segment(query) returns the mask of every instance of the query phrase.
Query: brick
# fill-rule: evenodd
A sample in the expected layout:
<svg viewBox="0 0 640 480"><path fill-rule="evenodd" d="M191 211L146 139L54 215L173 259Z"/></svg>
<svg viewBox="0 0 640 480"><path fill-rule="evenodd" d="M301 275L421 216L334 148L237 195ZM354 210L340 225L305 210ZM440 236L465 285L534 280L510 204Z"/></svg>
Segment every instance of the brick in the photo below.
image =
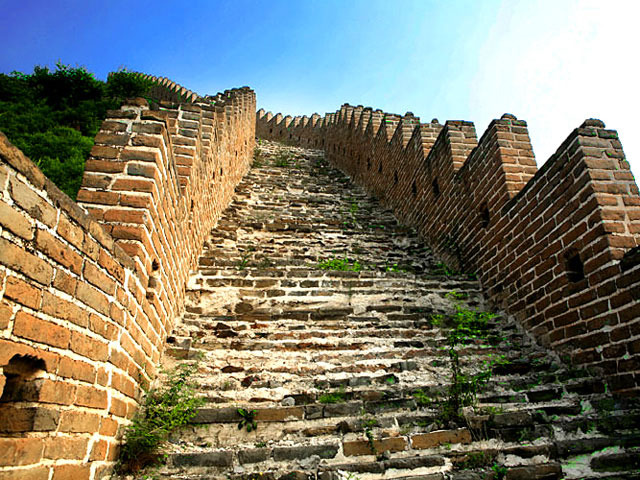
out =
<svg viewBox="0 0 640 480"><path fill-rule="evenodd" d="M156 163L160 159L159 151L151 151L135 148L125 148L120 155L123 160L135 160Z"/></svg>
<svg viewBox="0 0 640 480"><path fill-rule="evenodd" d="M106 459L109 447L109 443L105 440L98 440L93 442L92 446L89 461L103 461Z"/></svg>
<svg viewBox="0 0 640 480"><path fill-rule="evenodd" d="M50 472L50 468L47 466L36 466L36 467L14 470L0 471L0 480L45 480L49 478Z"/></svg>
<svg viewBox="0 0 640 480"><path fill-rule="evenodd" d="M203 452L193 453L175 454L171 455L171 463L176 466L219 467L230 467L232 464L232 452L228 451L221 451L217 452Z"/></svg>
<svg viewBox="0 0 640 480"><path fill-rule="evenodd" d="M550 463L542 465L518 466L508 468L507 479L510 480L537 480L558 478L562 478L563 469L560 464L550 462Z"/></svg>
<svg viewBox="0 0 640 480"><path fill-rule="evenodd" d="M107 391L99 389L93 386L89 386L79 385L76 391L75 405L77 405L92 408L107 409L108 399Z"/></svg>
<svg viewBox="0 0 640 480"><path fill-rule="evenodd" d="M111 437L115 437L117 433L119 425L117 421L109 417L107 417L102 419L101 427L99 433L103 436Z"/></svg>
<svg viewBox="0 0 640 480"><path fill-rule="evenodd" d="M90 364L79 360L75 360L68 357L61 357L59 363L57 373L59 376L87 382L90 383L94 383L96 379L96 369Z"/></svg>
<svg viewBox="0 0 640 480"><path fill-rule="evenodd" d="M36 310L40 308L42 297L42 291L30 284L16 277L10 276L7 279L5 289L5 297L13 300L16 302L33 309Z"/></svg>
<svg viewBox="0 0 640 480"><path fill-rule="evenodd" d="M139 226L123 225L115 225L112 231L113 238L117 239L132 240L144 241L147 237L144 226L140 225Z"/></svg>
<svg viewBox="0 0 640 480"><path fill-rule="evenodd" d="M624 390L633 388L637 385L632 374L624 374L622 375L617 375L608 377L609 385L613 391Z"/></svg>
<svg viewBox="0 0 640 480"><path fill-rule="evenodd" d="M631 334L628 325L623 325L613 329L610 333L610 338L612 342L614 342L630 338Z"/></svg>
<svg viewBox="0 0 640 480"><path fill-rule="evenodd" d="M110 209L104 212L104 217L105 221L116 222L141 224L149 221L148 213L144 210L140 209L129 209L120 208L116 209Z"/></svg>
<svg viewBox="0 0 640 480"><path fill-rule="evenodd" d="M151 180L139 178L118 178L114 183L111 188L115 191L125 191L138 192L153 193L155 189L155 182Z"/></svg>
<svg viewBox="0 0 640 480"><path fill-rule="evenodd" d="M119 449L119 444L116 442L112 440L108 440L107 442L108 452L106 457L106 461L109 462L114 462L118 460L120 450Z"/></svg>
<svg viewBox="0 0 640 480"><path fill-rule="evenodd" d="M34 464L39 462L42 458L44 446L41 438L0 438L0 452L3 452L0 456L0 466L18 466Z"/></svg>
<svg viewBox="0 0 640 480"><path fill-rule="evenodd" d="M16 178L12 176L10 183L11 196L15 203L25 210L31 217L40 221L50 227L54 226L57 220L57 210L42 197L37 194L32 188Z"/></svg>
<svg viewBox="0 0 640 480"><path fill-rule="evenodd" d="M127 169L127 174L134 176L140 176L144 177L158 181L160 176L159 171L155 164L147 164L133 163L129 163Z"/></svg>
<svg viewBox="0 0 640 480"><path fill-rule="evenodd" d="M82 333L74 331L71 335L70 346L71 350L92 360L101 361L106 361L108 357L108 345L105 343L94 339Z"/></svg>
<svg viewBox="0 0 640 480"><path fill-rule="evenodd" d="M52 480L89 480L91 477L91 464L65 464L63 465L54 465L53 469L54 469Z"/></svg>
<svg viewBox="0 0 640 480"><path fill-rule="evenodd" d="M625 308L619 312L619 317L622 323L630 322L639 318L640 318L640 303L635 303Z"/></svg>
<svg viewBox="0 0 640 480"><path fill-rule="evenodd" d="M51 316L64 320L70 321L78 326L85 327L88 325L88 312L71 302L45 291L42 304L42 311Z"/></svg>
<svg viewBox="0 0 640 480"><path fill-rule="evenodd" d="M127 414L127 404L123 400L116 398L112 398L109 413L117 417L125 418Z"/></svg>
<svg viewBox="0 0 640 480"><path fill-rule="evenodd" d="M81 250L84 242L84 233L81 227L71 222L65 215L61 215L58 223L57 232L61 237L80 250Z"/></svg>
<svg viewBox="0 0 640 480"><path fill-rule="evenodd" d="M76 295L78 300L93 308L100 313L107 315L109 314L110 307L108 298L106 297L104 293L91 286L87 283L79 282L76 289Z"/></svg>
<svg viewBox="0 0 640 480"><path fill-rule="evenodd" d="M626 353L626 349L625 345L621 344L611 345L604 348L602 353L603 353L604 358L615 358L622 357Z"/></svg>
<svg viewBox="0 0 640 480"><path fill-rule="evenodd" d="M34 229L33 224L28 218L20 212L3 201L0 201L0 225L7 229L16 235L22 237L23 239L30 240L33 238L33 233Z"/></svg>
<svg viewBox="0 0 640 480"><path fill-rule="evenodd" d="M281 408L258 409L256 416L256 421L269 422L276 422L285 421L303 418L304 409L301 407L285 407Z"/></svg>
<svg viewBox="0 0 640 480"><path fill-rule="evenodd" d="M125 315L124 310L114 303L112 303L111 306L110 316L113 321L119 325L123 326L124 325Z"/></svg>
<svg viewBox="0 0 640 480"><path fill-rule="evenodd" d="M38 230L36 236L36 244L39 250L46 255L69 269L74 273L80 274L82 266L83 260L82 256L72 250L72 249L69 245L64 243L46 231L42 230Z"/></svg>
<svg viewBox="0 0 640 480"><path fill-rule="evenodd" d="M369 442L365 440L355 441L343 442L343 447L344 455L347 456L375 455L376 453L404 451L407 447L407 440L403 437L392 437L374 441L375 452L372 451Z"/></svg>
<svg viewBox="0 0 640 480"><path fill-rule="evenodd" d="M89 438L83 438L63 436L59 436L48 438L42 443L42 439L38 439L41 444L44 443L44 458L58 460L58 459L75 460L83 460L86 454L89 442Z"/></svg>
<svg viewBox="0 0 640 480"><path fill-rule="evenodd" d="M55 277L53 283L54 288L73 296L75 293L77 282L76 278L62 270L63 269L58 269L55 273Z"/></svg>
<svg viewBox="0 0 640 480"><path fill-rule="evenodd" d="M114 260L112 256L105 251L107 250L101 249L99 253L98 260L98 264L102 267L106 269L109 273L121 283L124 283L125 277L124 269L118 262Z"/></svg>
<svg viewBox="0 0 640 480"><path fill-rule="evenodd" d="M117 372L112 373L111 386L128 397L135 398L136 388L133 381L125 376Z"/></svg>
<svg viewBox="0 0 640 480"><path fill-rule="evenodd" d="M96 384L103 386L107 386L109 383L110 374L109 373L104 367L99 367L98 369L96 382L98 383Z"/></svg>
<svg viewBox="0 0 640 480"><path fill-rule="evenodd" d="M138 115L135 111L125 110L108 110L107 113L107 118L115 118L132 119L136 119ZM161 112L157 112L155 113L159 113Z"/></svg>
<svg viewBox="0 0 640 480"><path fill-rule="evenodd" d="M0 238L0 262L6 266L13 269L38 282L45 285L49 285L52 279L53 273L53 268L46 262L40 258L28 252L22 248L10 242L3 238Z"/></svg>
<svg viewBox="0 0 640 480"><path fill-rule="evenodd" d="M276 447L273 451L273 457L275 461L281 461L301 459L317 456L323 459L328 459L333 458L337 455L339 446L336 444L326 444L322 445L297 446L291 447Z"/></svg>
<svg viewBox="0 0 640 480"><path fill-rule="evenodd" d="M411 436L411 446L415 449L420 449L433 448L445 444L455 444L459 443L464 444L468 444L472 441L469 429L464 429L438 431L425 434L420 434Z"/></svg>
<svg viewBox="0 0 640 480"><path fill-rule="evenodd" d="M154 148L161 149L164 145L163 140L162 142L162 137L158 136L150 135L138 134L132 138L132 142L131 142L133 146L141 146Z"/></svg>
<svg viewBox="0 0 640 480"><path fill-rule="evenodd" d="M131 130L135 133L156 134L161 134L166 131L166 127L161 123L134 123Z"/></svg>
<svg viewBox="0 0 640 480"><path fill-rule="evenodd" d="M94 145L92 148L90 153L91 157L99 158L114 159L118 158L120 149L114 147L98 145ZM88 165L91 160L90 158L85 165ZM108 162L115 164L119 162Z"/></svg>
<svg viewBox="0 0 640 480"><path fill-rule="evenodd" d="M60 413L60 421L59 432L86 433L94 433L99 431L100 425L100 416L96 414L74 410L66 410Z"/></svg>
<svg viewBox="0 0 640 480"><path fill-rule="evenodd" d="M0 304L0 330L6 329L9 325L10 322L13 317L13 312L14 312L13 308L10 304L3 300Z"/></svg>
<svg viewBox="0 0 640 480"><path fill-rule="evenodd" d="M84 267L83 274L83 278L109 295L115 295L115 282L99 269L98 269L96 265L89 261L86 261Z"/></svg>
<svg viewBox="0 0 640 480"><path fill-rule="evenodd" d="M118 336L120 329L115 325L111 322L104 319L98 315L94 314L90 314L89 319L89 327L91 331L99 335L107 340L116 340ZM112 310L114 306L112 303Z"/></svg>
<svg viewBox="0 0 640 480"><path fill-rule="evenodd" d="M6 186L9 173L8 172L8 168L6 165L2 164L1 166L0 164L0 192L4 190L5 186ZM0 143L3 143L2 139L1 141L0 139Z"/></svg>
<svg viewBox="0 0 640 480"><path fill-rule="evenodd" d="M32 382L24 384L20 388L9 392L14 395L7 398L16 401L27 401L65 405L70 405L73 399L75 392L75 386L66 382L60 381L54 381L47 379L37 379Z"/></svg>
<svg viewBox="0 0 640 480"><path fill-rule="evenodd" d="M120 196L118 193L109 191L102 191L88 190L84 188L81 188L77 196L77 201L80 203L84 203L104 205L117 205L119 201Z"/></svg>
<svg viewBox="0 0 640 480"><path fill-rule="evenodd" d="M89 231L92 237L104 247L108 250L112 250L114 242L113 239L107 232L103 226L95 222L90 224Z"/></svg>
<svg viewBox="0 0 640 480"><path fill-rule="evenodd" d="M60 416L60 411L49 409L42 407L27 407L17 408L6 405L0 405L0 432L14 433L23 432L37 432L52 431L57 428Z"/></svg>
<svg viewBox="0 0 640 480"><path fill-rule="evenodd" d="M69 330L61 326L35 317L23 311L21 311L16 314L13 331L13 335L60 348L68 348L71 335Z"/></svg>
<svg viewBox="0 0 640 480"><path fill-rule="evenodd" d="M103 121L100 130L106 132L119 133L126 132L128 123L124 122L116 121L107 119Z"/></svg>
<svg viewBox="0 0 640 480"><path fill-rule="evenodd" d="M104 190L108 189L113 179L113 175L98 172L96 173L85 170L82 180L82 188L92 189L92 188Z"/></svg>
<svg viewBox="0 0 640 480"><path fill-rule="evenodd" d="M109 160L88 159L85 165L85 174L90 172L112 174L123 173L126 165L125 162ZM82 187L98 187L98 185L90 183L91 176L83 176ZM104 177L110 179L113 177Z"/></svg>
<svg viewBox="0 0 640 480"><path fill-rule="evenodd" d="M99 132L95 137L94 141L96 145L119 146L124 146L128 144L130 136L130 134L114 134Z"/></svg>
<svg viewBox="0 0 640 480"><path fill-rule="evenodd" d="M151 204L152 195L145 193L139 193L135 194L123 192L120 197L120 204L124 206L139 208L148 208Z"/></svg>
<svg viewBox="0 0 640 480"><path fill-rule="evenodd" d="M245 449L238 452L238 459L241 464L246 464L257 463L265 461L270 457L271 450L267 448L252 448L250 449Z"/></svg>

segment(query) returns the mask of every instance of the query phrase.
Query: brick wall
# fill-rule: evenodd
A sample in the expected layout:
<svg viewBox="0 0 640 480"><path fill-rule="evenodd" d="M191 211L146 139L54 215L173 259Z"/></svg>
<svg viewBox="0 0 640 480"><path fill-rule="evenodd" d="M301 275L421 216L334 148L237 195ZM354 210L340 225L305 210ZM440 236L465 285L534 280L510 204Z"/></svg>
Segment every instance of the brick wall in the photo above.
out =
<svg viewBox="0 0 640 480"><path fill-rule="evenodd" d="M508 113L493 121L478 141L472 122L456 121L422 123L410 112L402 116L345 104L337 111L311 123L258 111L256 133L261 138L292 142L325 150L326 157L393 210L400 221L415 227L451 268L477 273L487 295L497 305L513 314L540 342L553 348L576 366L597 367L608 380L611 390L623 393L636 392L640 386L640 197L616 132L605 128L600 120L589 119L573 131L543 167L538 171L525 122Z"/></svg>
<svg viewBox="0 0 640 480"><path fill-rule="evenodd" d="M243 88L184 104L161 103L161 110L150 110L144 101L134 101L109 114L95 140L78 197L79 206L58 190L35 166L0 133L0 361L0 479L97 478L111 466L117 454L116 438L137 408L141 391L154 378L167 336L183 310L185 282L205 238L233 194L234 187L250 166L255 136L255 95L249 88Z"/></svg>

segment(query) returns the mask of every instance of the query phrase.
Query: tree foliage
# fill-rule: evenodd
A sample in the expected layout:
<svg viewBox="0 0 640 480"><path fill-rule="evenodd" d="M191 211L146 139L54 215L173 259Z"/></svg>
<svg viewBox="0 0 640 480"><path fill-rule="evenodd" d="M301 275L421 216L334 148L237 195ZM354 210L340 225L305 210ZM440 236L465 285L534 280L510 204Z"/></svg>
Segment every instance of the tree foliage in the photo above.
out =
<svg viewBox="0 0 640 480"><path fill-rule="evenodd" d="M152 83L135 73L122 69L110 74L106 83L98 79L83 67L73 67L58 62L53 72L47 67L36 66L31 74L13 71L10 75L0 74L0 130L19 148L37 164L40 168L61 190L74 199L80 186L86 160L93 145L93 140L109 109L118 109L125 98L147 95Z"/></svg>

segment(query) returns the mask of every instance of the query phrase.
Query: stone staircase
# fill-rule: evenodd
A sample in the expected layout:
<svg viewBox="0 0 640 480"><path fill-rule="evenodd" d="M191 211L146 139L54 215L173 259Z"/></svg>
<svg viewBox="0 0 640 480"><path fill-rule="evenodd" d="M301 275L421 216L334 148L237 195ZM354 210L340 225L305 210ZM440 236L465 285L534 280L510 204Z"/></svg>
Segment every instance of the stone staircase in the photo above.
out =
<svg viewBox="0 0 640 480"><path fill-rule="evenodd" d="M611 398L599 377L569 367L535 343L506 314L480 315L487 310L474 275L454 274L436 260L415 235L323 159L322 152L261 141L253 168L237 189L236 198L206 242L198 265L189 282L187 313L169 341L168 367L182 362L199 364L195 380L206 402L190 425L171 437L167 464L157 474L162 478L195 479L403 479L407 480L546 479L640 479L640 406L635 398ZM444 406L452 404L453 354L458 360L458 386L467 391L477 382L477 402L467 401L460 416L446 414ZM456 318L469 318L475 327L452 344L452 332L461 325ZM245 423L238 410L249 412Z"/></svg>

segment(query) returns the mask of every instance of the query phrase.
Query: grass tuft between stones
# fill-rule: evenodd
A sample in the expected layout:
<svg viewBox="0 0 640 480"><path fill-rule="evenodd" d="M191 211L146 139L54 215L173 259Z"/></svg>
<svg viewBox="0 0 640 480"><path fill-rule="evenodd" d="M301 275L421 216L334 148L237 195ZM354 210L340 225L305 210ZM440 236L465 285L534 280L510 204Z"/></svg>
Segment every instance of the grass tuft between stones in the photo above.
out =
<svg viewBox="0 0 640 480"><path fill-rule="evenodd" d="M183 364L168 373L167 379L162 388L147 390L143 406L134 417L131 424L126 429L116 470L121 474L136 473L148 466L157 465L162 459L161 446L173 431L186 424L195 417L197 408L204 404L204 399L195 396L195 384L190 378L197 369L197 365Z"/></svg>

